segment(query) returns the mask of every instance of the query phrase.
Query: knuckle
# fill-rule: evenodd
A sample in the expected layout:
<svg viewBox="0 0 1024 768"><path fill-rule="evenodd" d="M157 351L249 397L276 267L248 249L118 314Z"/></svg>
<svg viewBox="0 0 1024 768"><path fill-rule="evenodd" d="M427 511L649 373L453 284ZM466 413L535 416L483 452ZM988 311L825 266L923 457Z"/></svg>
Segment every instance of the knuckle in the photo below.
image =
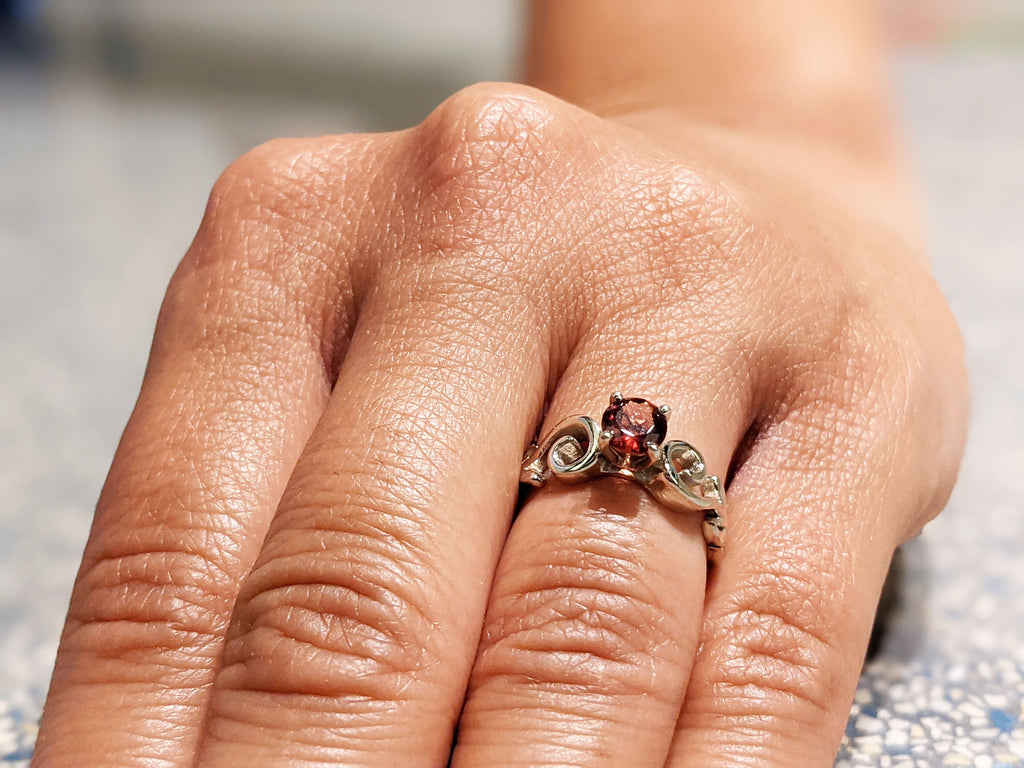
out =
<svg viewBox="0 0 1024 768"><path fill-rule="evenodd" d="M752 271L749 255L757 253L748 204L718 176L690 166L668 165L658 160L622 174L626 181L615 191L620 203L615 212L602 222L600 237L618 257L612 264L593 262L588 280L598 285L608 284L608 290L625 299L612 306L598 305L598 312L622 313L637 301L678 317L682 323L693 313L750 315L750 293L743 282ZM622 279L627 275L647 274L648 281ZM650 285L660 286L656 297L650 296Z"/></svg>
<svg viewBox="0 0 1024 768"><path fill-rule="evenodd" d="M864 336L873 338L880 351L877 356L877 368L892 381L897 392L902 396L904 411L898 416L911 416L911 406L928 403L947 408L955 407L957 397L965 395L967 387L964 343L956 318L930 275L917 289L913 302L907 302L900 313L873 312L870 320L864 322L868 329Z"/></svg>
<svg viewBox="0 0 1024 768"><path fill-rule="evenodd" d="M183 656L212 657L219 646L231 609L233 580L217 557L205 550L217 533L191 531L170 547L158 547L159 542L123 541L90 559L76 586L78 598L72 603L64 643L71 650L126 663L151 663L154 657L174 655L180 662ZM203 546L182 547L188 541L205 540ZM221 542L214 549L230 551L231 543Z"/></svg>
<svg viewBox="0 0 1024 768"><path fill-rule="evenodd" d="M920 352L914 338L914 332L885 308L879 308L876 302L862 297L845 300L845 312L836 320L839 326L834 355L835 362L843 367L843 380L848 384L838 390L841 394L839 405L848 407L872 400L885 393L894 391L905 393L912 384L912 379L920 370Z"/></svg>
<svg viewBox="0 0 1024 768"><path fill-rule="evenodd" d="M954 358L961 347L955 320L930 277L912 274L916 287L911 300L899 300L885 283L894 279L889 275L855 275L844 271L844 267L826 259L808 280L800 282L793 303L802 334L789 334L788 358L794 383L840 408L861 408L901 400L907 406L934 374L933 361ZM936 353L932 339L938 340L943 350ZM887 418L902 416L888 408Z"/></svg>
<svg viewBox="0 0 1024 768"><path fill-rule="evenodd" d="M462 90L447 99L410 135L415 180L414 191L419 235L427 255L491 257L508 261L504 245L521 241L525 234L522 229L531 218L540 222L552 215L551 191L560 187L574 162L566 150L567 125L554 99L525 86L506 84L479 84Z"/></svg>
<svg viewBox="0 0 1024 768"><path fill-rule="evenodd" d="M891 451L897 450L912 400L910 391L919 372L914 359L916 353L898 328L879 316L869 302L850 296L838 296L831 311L821 313L804 338L794 341L795 348L786 351L786 369L781 381L788 391L780 397L781 414L793 429L789 452L800 461L812 453L816 466L824 467L862 455L870 455L881 461L895 458Z"/></svg>
<svg viewBox="0 0 1024 768"><path fill-rule="evenodd" d="M860 422L866 425L863 443L873 439L872 450L889 461L897 477L903 478L903 489L914 490L906 529L897 532L902 540L914 535L943 508L953 489L966 437L968 402L967 370L959 327L941 294L921 290L911 317L876 318L865 335L871 335L873 342L862 344L853 359L853 386L860 383L860 396L851 397L847 410L859 409Z"/></svg>
<svg viewBox="0 0 1024 768"><path fill-rule="evenodd" d="M331 210L338 195L338 158L360 149L354 139L333 137L324 139L279 139L260 145L233 162L215 182L200 229L169 284L161 311L160 328L201 348L242 350L265 356L267 347L291 346L295 342L310 342L344 315L328 305L317 286L338 286L338 293L345 296L351 283L346 248L334 247L331 242L339 237Z"/></svg>
<svg viewBox="0 0 1024 768"><path fill-rule="evenodd" d="M970 387L964 341L958 324L946 300L940 296L938 300L940 306L932 313L934 333L917 347L913 377L908 388L909 418L918 445L936 446L931 455L925 456L911 470L924 480L920 507L923 514L906 532L906 538L910 538L943 509L951 497L966 444L970 405Z"/></svg>
<svg viewBox="0 0 1024 768"><path fill-rule="evenodd" d="M199 230L176 275L184 277L209 270L229 274L243 268L250 271L261 270L267 274L284 273L294 278L295 261L307 256L306 268L310 267L309 252L317 254L324 240L337 235L336 227L352 224L346 220L350 208L359 207L343 205L347 181L359 164L358 159L379 150L380 139L354 136L332 136L312 139L276 139L257 146L229 164L213 185Z"/></svg>
<svg viewBox="0 0 1024 768"><path fill-rule="evenodd" d="M515 586L494 593L483 632L481 653L473 675L488 680L529 680L534 682L575 686L589 690L651 694L663 659L671 656L665 649L677 642L676 619L640 586L643 582L642 566L626 552L611 552L606 548L602 551L577 551L577 561L528 567L514 577Z"/></svg>
<svg viewBox="0 0 1024 768"><path fill-rule="evenodd" d="M899 482L898 491L905 514L889 517L897 541L911 537L942 509L951 494L965 440L968 404L966 371L959 329L942 295L923 283L914 300L897 305L852 286L833 290L832 314L822 316L818 328L791 358L790 390L783 406L784 415L794 428L790 449L796 464L812 455L816 466L827 468L850 467L845 481L853 488L857 466L866 458L890 469L886 482Z"/></svg>
<svg viewBox="0 0 1024 768"><path fill-rule="evenodd" d="M858 308L851 311L840 321L835 347L820 366L813 391L832 412L832 419L850 450L870 450L874 452L901 428L909 379L914 373L914 367L907 353L912 351L896 336L891 328L882 329L878 319L870 316L868 309Z"/></svg>
<svg viewBox="0 0 1024 768"><path fill-rule="evenodd" d="M254 148L231 163L214 183L197 241L248 237L253 231L280 228L282 222L300 220L310 198L323 192L322 175L313 169L322 163L317 144L303 140L277 139ZM193 248L191 268L198 269L204 265L203 257L223 253L223 249Z"/></svg>
<svg viewBox="0 0 1024 768"><path fill-rule="evenodd" d="M432 614L427 596L432 579L410 519L369 510L364 514L347 510L344 524L323 528L314 535L305 530L292 537L279 537L270 555L254 569L244 588L225 650L225 678L227 687L267 692L397 699L431 666ZM309 514L322 520L320 511L310 509Z"/></svg>
<svg viewBox="0 0 1024 768"><path fill-rule="evenodd" d="M454 179L469 175L484 176L497 171L514 172L517 168L531 170L546 154L545 141L550 139L557 117L550 98L527 86L505 83L480 83L460 90L441 103L419 128L419 135L430 151L433 166L443 176Z"/></svg>
<svg viewBox="0 0 1024 768"><path fill-rule="evenodd" d="M587 688L613 687L617 690L648 691L655 674L653 660L644 627L657 620L657 609L630 596L604 588L563 585L540 588L519 594L505 605L496 607L499 616L488 621L484 634L485 649L475 673L484 678L523 678L541 682L569 684Z"/></svg>
<svg viewBox="0 0 1024 768"><path fill-rule="evenodd" d="M161 308L154 340L154 349L166 344L171 348L185 349L204 364L194 375L206 377L222 393L244 392L247 397L265 382L268 362L275 366L275 373L304 373L309 365L327 364L332 352L322 341L327 338L323 328L332 327L298 296L292 298L273 275L249 272L239 281L206 275L196 279L175 277L168 288ZM167 358L160 356L152 364L163 363Z"/></svg>
<svg viewBox="0 0 1024 768"><path fill-rule="evenodd" d="M640 214L634 218L642 222L649 242L645 249L651 262L650 267L658 277L670 280L669 284L690 290L705 286L692 284L694 275L705 282L715 275L722 277L728 276L748 250L743 247L750 231L752 217L747 205L735 191L712 174L684 166L672 166L662 173L653 176L648 189L638 188L642 197L635 202ZM690 258L680 259L680 253Z"/></svg>
<svg viewBox="0 0 1024 768"><path fill-rule="evenodd" d="M773 570L769 569L749 578L731 594L726 606L708 620L706 649L715 655L710 682L719 706L734 706L738 710L727 714L753 714L741 711L748 706L774 712L782 702L809 708L813 712L828 713L841 687L843 665L837 649L836 627L832 624L826 602L841 599L838 589L822 585L822 575L803 572L788 564Z"/></svg>
<svg viewBox="0 0 1024 768"><path fill-rule="evenodd" d="M805 300L800 321L806 332L802 338L791 339L791 372L796 383L818 393L838 407L846 407L868 394L881 373L888 372L895 349L883 342L875 330L884 324L875 314L874 301L854 286L840 284L825 291L812 291Z"/></svg>

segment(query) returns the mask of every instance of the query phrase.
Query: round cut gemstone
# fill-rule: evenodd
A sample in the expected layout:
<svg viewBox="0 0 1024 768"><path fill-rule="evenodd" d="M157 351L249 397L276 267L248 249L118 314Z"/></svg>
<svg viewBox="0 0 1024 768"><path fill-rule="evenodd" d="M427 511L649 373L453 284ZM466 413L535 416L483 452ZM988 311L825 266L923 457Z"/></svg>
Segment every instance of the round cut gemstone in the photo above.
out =
<svg viewBox="0 0 1024 768"><path fill-rule="evenodd" d="M666 435L667 425L667 418L652 402L639 398L626 398L620 401L612 403L605 411L602 418L602 429L611 432L609 446L618 454L629 457L647 456L647 442L653 442L660 445Z"/></svg>

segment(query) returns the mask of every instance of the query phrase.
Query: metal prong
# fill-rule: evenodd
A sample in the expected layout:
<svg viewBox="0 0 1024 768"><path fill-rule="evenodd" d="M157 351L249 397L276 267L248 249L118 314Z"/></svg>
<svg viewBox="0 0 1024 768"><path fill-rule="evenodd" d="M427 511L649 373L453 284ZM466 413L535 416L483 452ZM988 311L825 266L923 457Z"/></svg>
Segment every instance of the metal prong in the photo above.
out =
<svg viewBox="0 0 1024 768"><path fill-rule="evenodd" d="M671 416L671 410L670 406L666 405L661 405L658 409L661 414L667 419Z"/></svg>
<svg viewBox="0 0 1024 768"><path fill-rule="evenodd" d="M657 441L652 440L645 442L645 447L652 453L656 453L659 449L659 445Z"/></svg>
<svg viewBox="0 0 1024 768"><path fill-rule="evenodd" d="M531 478L532 483L538 486L542 486L545 482L542 474L535 472L531 474Z"/></svg>
<svg viewBox="0 0 1024 768"><path fill-rule="evenodd" d="M600 435L601 439L606 441L611 440L614 436L614 432L611 430L603 430Z"/></svg>
<svg viewBox="0 0 1024 768"><path fill-rule="evenodd" d="M615 405L619 404L623 402L624 398L621 393L617 392L613 392L610 397L610 404Z"/></svg>

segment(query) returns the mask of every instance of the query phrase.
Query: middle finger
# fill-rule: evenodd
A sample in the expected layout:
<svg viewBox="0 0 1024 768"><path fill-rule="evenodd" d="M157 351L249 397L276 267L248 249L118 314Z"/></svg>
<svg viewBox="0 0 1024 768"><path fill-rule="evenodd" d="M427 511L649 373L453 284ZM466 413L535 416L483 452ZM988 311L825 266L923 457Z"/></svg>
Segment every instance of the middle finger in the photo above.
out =
<svg viewBox="0 0 1024 768"><path fill-rule="evenodd" d="M445 763L476 644L490 580L515 502L515 466L544 392L543 343L514 343L510 337L521 324L536 324L528 306L496 291L474 291L448 273L443 281L425 274L399 290L382 291L365 306L330 402L294 472L254 570L242 586L211 705L211 713L200 762L204 765L277 765L285 758L302 764L380 766ZM473 317L506 316L505 330L476 330Z"/></svg>
<svg viewBox="0 0 1024 768"><path fill-rule="evenodd" d="M573 309L551 307L550 295L563 273L547 273L539 253L565 254L567 213L536 189L569 189L590 150L571 126L595 118L530 91L478 85L452 97L406 137L405 171L392 213L375 228L385 235L377 250L391 253L365 303L327 411L299 462L254 571L242 588L213 697L202 765L277 764L285 757L297 764L381 766L446 764L475 652L493 573L514 510L519 459L547 389L549 370L559 369L576 327L562 317Z"/></svg>

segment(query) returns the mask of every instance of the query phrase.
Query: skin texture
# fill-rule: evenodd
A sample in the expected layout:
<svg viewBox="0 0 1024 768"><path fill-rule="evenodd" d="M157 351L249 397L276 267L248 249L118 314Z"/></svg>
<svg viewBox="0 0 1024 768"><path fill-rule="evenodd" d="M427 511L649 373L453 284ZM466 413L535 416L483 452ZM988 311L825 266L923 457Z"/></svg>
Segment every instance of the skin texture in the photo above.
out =
<svg viewBox="0 0 1024 768"><path fill-rule="evenodd" d="M963 442L966 390L958 330L926 266L905 194L881 152L870 163L847 142L696 117L678 103L645 104L602 117L528 86L485 83L454 94L414 129L398 133L271 142L238 159L217 182L198 235L167 290L142 391L105 485L74 592L33 765L38 766L570 766L830 766L842 731L892 550L941 509L951 489ZM707 572L698 516L667 514L635 486L611 480L547 489L516 502L519 459L532 436L572 413L599 414L613 389L673 406L668 435L700 446L711 472L728 477L728 547L719 565Z"/></svg>

